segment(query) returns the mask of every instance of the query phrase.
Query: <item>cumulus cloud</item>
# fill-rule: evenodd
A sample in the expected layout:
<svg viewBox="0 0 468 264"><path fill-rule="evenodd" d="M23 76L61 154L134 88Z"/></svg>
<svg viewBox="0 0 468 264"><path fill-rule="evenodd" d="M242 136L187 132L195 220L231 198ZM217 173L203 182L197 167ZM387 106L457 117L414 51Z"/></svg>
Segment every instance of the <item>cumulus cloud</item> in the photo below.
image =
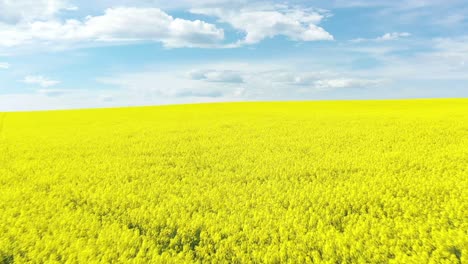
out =
<svg viewBox="0 0 468 264"><path fill-rule="evenodd" d="M26 75L22 81L23 82L29 84L40 85L38 86L45 87L49 87L54 86L60 83L60 81L49 79L43 76L39 75L28 75L27 77Z"/></svg>
<svg viewBox="0 0 468 264"><path fill-rule="evenodd" d="M167 47L208 47L224 39L224 31L212 24L197 20L192 21L173 17L157 8L141 8L120 7L107 9L103 15L97 16L89 16L82 21L73 19L69 19L64 22L58 20L36 21L8 27L0 27L0 46L9 47L28 44L41 43L72 43L95 42L117 42L140 41L151 41L160 42Z"/></svg>
<svg viewBox="0 0 468 264"><path fill-rule="evenodd" d="M191 20L173 17L160 9L143 5L136 7L121 6L106 9L102 15L88 16L82 19L61 19L60 12L77 9L65 0L12 1L0 0L0 48L9 49L21 47L48 47L63 48L79 46L108 45L112 43L158 42L169 48L191 47L206 48L233 48L249 44L255 44L267 38L272 38L276 36L284 36L294 41L306 41L333 40L333 36L322 27L318 26L328 15L327 11L308 8L293 8L281 5L251 5L243 4L244 8L209 7L192 9L191 13L218 18L219 23L226 24L245 34L244 38L229 44L224 43L225 38L224 29L215 24L199 20Z"/></svg>
<svg viewBox="0 0 468 264"><path fill-rule="evenodd" d="M315 10L307 9L292 8L281 6L275 6L275 8L267 7L263 7L236 9L212 8L199 8L190 10L192 13L217 17L220 22L229 24L235 29L245 33L245 38L237 43L237 45L250 44L255 44L265 39L281 35L295 41L306 41L333 40L333 36L317 25L324 19L325 15Z"/></svg>
<svg viewBox="0 0 468 264"><path fill-rule="evenodd" d="M10 64L5 62L0 62L0 69L9 69L10 68Z"/></svg>
<svg viewBox="0 0 468 264"><path fill-rule="evenodd" d="M77 8L65 0L18 0L14 1L8 0L0 0L0 22L2 21L8 23L15 23L19 21L30 21L37 20L48 19L52 17L59 12L63 10L76 10Z"/></svg>

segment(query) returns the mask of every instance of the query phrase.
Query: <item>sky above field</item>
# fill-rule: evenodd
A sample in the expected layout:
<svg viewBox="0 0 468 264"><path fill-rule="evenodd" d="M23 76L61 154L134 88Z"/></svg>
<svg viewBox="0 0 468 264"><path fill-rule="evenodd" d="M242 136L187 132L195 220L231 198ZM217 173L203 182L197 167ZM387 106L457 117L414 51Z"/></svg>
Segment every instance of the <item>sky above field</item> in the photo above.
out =
<svg viewBox="0 0 468 264"><path fill-rule="evenodd" d="M468 97L468 2L464 0L296 0L292 1L198 0L167 1L157 0L82 0L0 0L0 111L99 107L225 101L359 99Z"/></svg>

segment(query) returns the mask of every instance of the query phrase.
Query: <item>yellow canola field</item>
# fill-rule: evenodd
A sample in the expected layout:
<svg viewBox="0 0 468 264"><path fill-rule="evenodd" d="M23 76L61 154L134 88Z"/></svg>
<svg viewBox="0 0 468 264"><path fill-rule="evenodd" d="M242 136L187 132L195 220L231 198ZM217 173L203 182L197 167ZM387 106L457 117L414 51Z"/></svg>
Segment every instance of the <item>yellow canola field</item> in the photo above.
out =
<svg viewBox="0 0 468 264"><path fill-rule="evenodd" d="M468 99L442 99L436 100L344 101L256 103L230 103L42 112L0 113L0 263L332 263L468 263Z"/></svg>

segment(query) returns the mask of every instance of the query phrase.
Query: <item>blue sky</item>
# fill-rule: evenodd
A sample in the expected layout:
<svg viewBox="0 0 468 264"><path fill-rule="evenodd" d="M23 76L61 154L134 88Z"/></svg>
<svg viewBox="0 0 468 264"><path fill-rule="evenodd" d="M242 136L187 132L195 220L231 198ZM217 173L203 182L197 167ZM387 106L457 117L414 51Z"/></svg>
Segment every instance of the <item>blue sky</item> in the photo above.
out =
<svg viewBox="0 0 468 264"><path fill-rule="evenodd" d="M468 97L468 2L464 0L323 0L303 1L189 0L177 1L143 0L92 1L64 0L0 0L0 111L102 107L203 102L285 100L420 98Z"/></svg>

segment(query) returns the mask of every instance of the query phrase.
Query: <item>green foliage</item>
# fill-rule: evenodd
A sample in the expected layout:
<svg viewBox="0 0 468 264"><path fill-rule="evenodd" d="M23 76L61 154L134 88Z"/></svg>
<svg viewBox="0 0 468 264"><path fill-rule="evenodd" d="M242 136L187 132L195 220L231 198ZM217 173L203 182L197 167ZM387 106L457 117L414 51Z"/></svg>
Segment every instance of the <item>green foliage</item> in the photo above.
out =
<svg viewBox="0 0 468 264"><path fill-rule="evenodd" d="M468 99L454 100L432 100L213 104L115 109L18 113L3 113L0 137L0 263L7 263L150 263L384 263L468 263Z"/></svg>

